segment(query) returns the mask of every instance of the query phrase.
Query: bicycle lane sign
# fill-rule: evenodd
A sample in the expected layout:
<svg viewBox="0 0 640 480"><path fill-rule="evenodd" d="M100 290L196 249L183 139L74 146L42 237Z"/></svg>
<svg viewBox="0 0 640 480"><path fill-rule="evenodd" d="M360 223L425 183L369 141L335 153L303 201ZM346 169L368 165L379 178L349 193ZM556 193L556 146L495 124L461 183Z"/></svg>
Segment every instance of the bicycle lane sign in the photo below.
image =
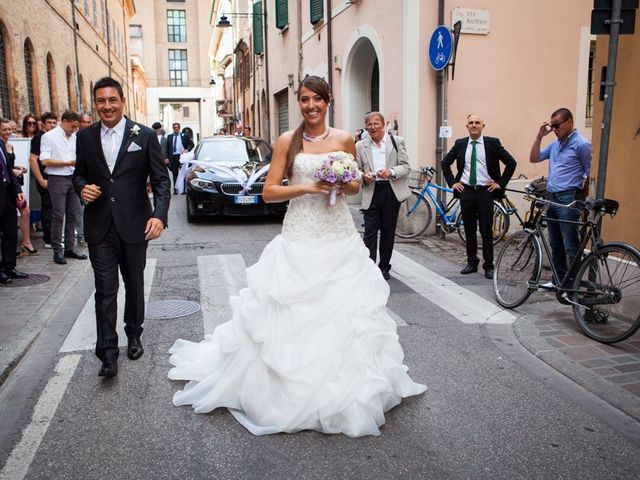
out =
<svg viewBox="0 0 640 480"><path fill-rule="evenodd" d="M433 32L429 44L429 60L432 68L438 71L444 69L448 64L451 59L453 51L453 38L450 29L443 25L439 25Z"/></svg>

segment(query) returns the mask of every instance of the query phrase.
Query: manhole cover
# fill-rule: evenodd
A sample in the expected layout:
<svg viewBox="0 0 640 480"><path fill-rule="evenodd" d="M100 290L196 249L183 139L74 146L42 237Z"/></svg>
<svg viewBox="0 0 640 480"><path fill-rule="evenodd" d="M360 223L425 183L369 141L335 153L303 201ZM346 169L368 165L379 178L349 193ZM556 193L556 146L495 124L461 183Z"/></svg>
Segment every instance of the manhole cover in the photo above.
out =
<svg viewBox="0 0 640 480"><path fill-rule="evenodd" d="M187 316L199 311L201 307L198 303L192 301L180 300L162 300L160 301L149 302L146 308L146 313L145 318L150 319L169 319Z"/></svg>
<svg viewBox="0 0 640 480"><path fill-rule="evenodd" d="M5 287L24 287L36 285L48 282L51 278L49 276L40 274L29 274L29 277L25 279L12 279L12 282L7 284L0 284L0 286Z"/></svg>

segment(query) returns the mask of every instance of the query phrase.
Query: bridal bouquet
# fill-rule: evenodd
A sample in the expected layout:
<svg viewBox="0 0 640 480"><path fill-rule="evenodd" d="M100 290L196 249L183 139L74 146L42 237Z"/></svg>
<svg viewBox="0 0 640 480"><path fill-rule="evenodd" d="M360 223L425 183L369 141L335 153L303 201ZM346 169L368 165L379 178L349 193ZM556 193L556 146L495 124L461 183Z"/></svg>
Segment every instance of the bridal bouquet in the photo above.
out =
<svg viewBox="0 0 640 480"><path fill-rule="evenodd" d="M338 152L329 154L327 160L325 160L314 174L314 178L320 181L336 184L340 182L347 183L360 178L360 174L357 163L354 160L352 155L344 152ZM337 186L331 191L329 201L330 205L335 205L337 193Z"/></svg>

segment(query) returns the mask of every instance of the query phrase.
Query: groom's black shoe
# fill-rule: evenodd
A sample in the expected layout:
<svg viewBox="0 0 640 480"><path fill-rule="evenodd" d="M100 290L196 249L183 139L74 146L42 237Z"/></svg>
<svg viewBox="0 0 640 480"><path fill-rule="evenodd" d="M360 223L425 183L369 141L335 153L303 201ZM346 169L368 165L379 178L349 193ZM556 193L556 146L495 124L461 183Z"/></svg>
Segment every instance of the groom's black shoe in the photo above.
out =
<svg viewBox="0 0 640 480"><path fill-rule="evenodd" d="M127 354L128 358L132 360L136 360L140 358L144 353L144 349L139 337L133 337L128 340Z"/></svg>
<svg viewBox="0 0 640 480"><path fill-rule="evenodd" d="M117 362L106 360L102 365L97 375L101 377L111 378L117 376Z"/></svg>
<svg viewBox="0 0 640 480"><path fill-rule="evenodd" d="M479 265L470 263L466 265L466 266L460 273L464 275L477 272L478 268L478 266Z"/></svg>

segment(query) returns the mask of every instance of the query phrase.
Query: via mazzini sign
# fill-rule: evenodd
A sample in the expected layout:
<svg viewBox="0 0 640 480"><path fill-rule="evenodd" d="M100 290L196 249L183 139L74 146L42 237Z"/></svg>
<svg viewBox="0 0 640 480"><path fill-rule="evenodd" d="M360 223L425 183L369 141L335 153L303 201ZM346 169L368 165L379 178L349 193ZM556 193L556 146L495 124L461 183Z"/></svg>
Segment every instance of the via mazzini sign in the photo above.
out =
<svg viewBox="0 0 640 480"><path fill-rule="evenodd" d="M466 34L474 34L487 35L490 31L490 10L463 8L452 8L452 24L454 24L458 21L462 21L461 33Z"/></svg>

